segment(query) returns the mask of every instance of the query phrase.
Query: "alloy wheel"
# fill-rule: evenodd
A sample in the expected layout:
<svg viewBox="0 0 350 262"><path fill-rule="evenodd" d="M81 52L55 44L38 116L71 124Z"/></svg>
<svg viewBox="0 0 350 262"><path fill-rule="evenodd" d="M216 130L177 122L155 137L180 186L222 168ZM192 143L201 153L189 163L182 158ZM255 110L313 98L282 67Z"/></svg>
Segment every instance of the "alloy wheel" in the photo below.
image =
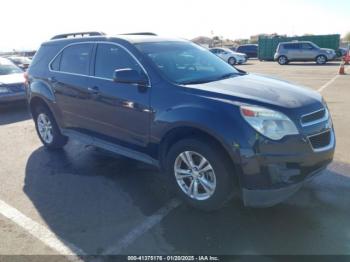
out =
<svg viewBox="0 0 350 262"><path fill-rule="evenodd" d="M211 164L205 157L198 153L193 151L186 151L179 154L175 161L174 166L174 172L176 180L178 185L185 194L191 198L197 200L205 200L210 198L214 194L216 187L216 178L214 170Z"/></svg>
<svg viewBox="0 0 350 262"><path fill-rule="evenodd" d="M53 131L52 124L49 118L46 114L42 113L40 113L37 118L37 123L38 129L40 136L44 142L48 144L52 143L53 139Z"/></svg>
<svg viewBox="0 0 350 262"><path fill-rule="evenodd" d="M326 58L323 56L318 56L317 59L317 63L320 64L324 64L326 62Z"/></svg>

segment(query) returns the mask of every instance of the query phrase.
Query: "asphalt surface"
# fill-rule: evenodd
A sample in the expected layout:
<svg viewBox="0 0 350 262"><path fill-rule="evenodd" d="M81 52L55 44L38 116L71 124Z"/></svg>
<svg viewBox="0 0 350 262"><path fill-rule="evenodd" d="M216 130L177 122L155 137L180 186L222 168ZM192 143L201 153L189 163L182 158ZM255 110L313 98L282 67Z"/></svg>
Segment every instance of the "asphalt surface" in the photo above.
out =
<svg viewBox="0 0 350 262"><path fill-rule="evenodd" d="M61 151L49 151L42 146L35 132L34 125L24 105L0 108L0 255L9 254L66 254L65 248L73 254L160 254L232 254L236 255L255 254L330 254L350 254L350 165L348 129L350 125L350 75L336 77L339 64L334 62L324 66L317 66L311 63L283 66L270 62L249 61L247 65L238 66L247 71L284 79L317 90L321 89L332 114L336 131L337 147L334 161L324 173L307 184L290 199L272 208L260 209L244 208L239 199L234 199L220 211L209 213L200 212L184 205L169 191L163 175L153 167L125 158L111 155L91 147L87 147L72 141Z"/></svg>

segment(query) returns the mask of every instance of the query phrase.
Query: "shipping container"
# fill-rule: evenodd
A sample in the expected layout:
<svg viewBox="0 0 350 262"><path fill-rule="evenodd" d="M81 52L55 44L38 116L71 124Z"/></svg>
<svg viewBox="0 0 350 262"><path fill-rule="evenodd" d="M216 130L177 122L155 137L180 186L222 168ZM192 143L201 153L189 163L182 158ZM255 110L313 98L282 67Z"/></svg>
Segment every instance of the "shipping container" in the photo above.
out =
<svg viewBox="0 0 350 262"><path fill-rule="evenodd" d="M340 34L334 34L332 35L317 35L289 37L282 37L276 36L272 37L260 36L258 41L259 45L258 52L258 56L259 60L265 60L270 61L274 59L274 54L278 45L280 42L301 41L310 41L322 48L329 48L337 51L339 47L340 41Z"/></svg>

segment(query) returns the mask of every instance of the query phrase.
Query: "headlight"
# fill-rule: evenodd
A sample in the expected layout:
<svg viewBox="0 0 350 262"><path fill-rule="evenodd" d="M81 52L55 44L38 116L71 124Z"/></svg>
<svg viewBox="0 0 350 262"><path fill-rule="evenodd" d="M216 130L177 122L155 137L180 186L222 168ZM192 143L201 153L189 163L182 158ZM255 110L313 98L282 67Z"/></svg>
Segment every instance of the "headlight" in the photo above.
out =
<svg viewBox="0 0 350 262"><path fill-rule="evenodd" d="M240 108L241 114L246 121L257 131L263 135L271 139L275 140L279 140L288 135L294 135L299 133L296 127L292 121L285 115L279 112L262 107L256 106L241 106Z"/></svg>

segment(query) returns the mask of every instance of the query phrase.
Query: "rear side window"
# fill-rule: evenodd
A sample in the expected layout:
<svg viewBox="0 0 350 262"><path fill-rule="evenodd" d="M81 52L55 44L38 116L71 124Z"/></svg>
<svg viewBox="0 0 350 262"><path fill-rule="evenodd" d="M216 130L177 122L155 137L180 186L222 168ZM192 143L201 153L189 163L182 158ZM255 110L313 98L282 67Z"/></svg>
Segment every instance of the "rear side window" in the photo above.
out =
<svg viewBox="0 0 350 262"><path fill-rule="evenodd" d="M92 44L75 44L65 48L61 54L57 56L55 60L52 62L51 66L52 70L55 70L63 72L80 74L85 75L89 75L89 64Z"/></svg>
<svg viewBox="0 0 350 262"><path fill-rule="evenodd" d="M286 49L294 49L292 50L296 49L299 49L299 44L297 43L293 43L289 44L285 44L282 46Z"/></svg>
<svg viewBox="0 0 350 262"><path fill-rule="evenodd" d="M96 53L95 66L95 76L103 78L112 79L114 74L114 71L118 69L130 68L142 73L143 71L139 64L136 61L128 52L121 47L116 45L110 44L98 44Z"/></svg>
<svg viewBox="0 0 350 262"><path fill-rule="evenodd" d="M307 43L302 43L301 46L302 49L312 49L313 48L311 44Z"/></svg>
<svg viewBox="0 0 350 262"><path fill-rule="evenodd" d="M51 69L55 71L59 71L60 67L60 63L62 54L61 52L54 60L51 64Z"/></svg>

